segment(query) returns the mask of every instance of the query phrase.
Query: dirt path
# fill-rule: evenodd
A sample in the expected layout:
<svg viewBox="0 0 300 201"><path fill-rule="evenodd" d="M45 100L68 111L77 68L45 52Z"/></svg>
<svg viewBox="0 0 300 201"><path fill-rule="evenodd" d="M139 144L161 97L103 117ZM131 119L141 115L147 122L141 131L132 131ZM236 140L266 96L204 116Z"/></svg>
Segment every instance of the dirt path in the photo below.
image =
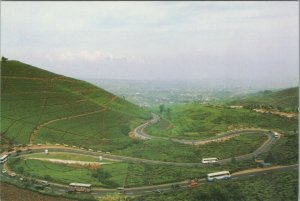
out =
<svg viewBox="0 0 300 201"><path fill-rule="evenodd" d="M70 119L84 116L98 113L103 112L107 110L108 109L105 108L98 110L84 113L70 116L63 117L56 119L51 120L43 123L37 126L33 131L30 136L29 144L33 144L37 134L41 128L42 128L52 123L62 120Z"/></svg>
<svg viewBox="0 0 300 201"><path fill-rule="evenodd" d="M277 111L273 111L265 109L252 109L255 111L259 113L270 113L274 115L280 116L288 118L295 118L299 115L298 114L294 113L283 112Z"/></svg>
<svg viewBox="0 0 300 201"><path fill-rule="evenodd" d="M70 160L57 159L47 158L39 158L33 157L29 157L25 159L32 159L36 160L45 161L56 163L67 164L78 164L83 166L88 165L99 165L110 164L112 163L106 162L94 162L86 161Z"/></svg>
<svg viewBox="0 0 300 201"><path fill-rule="evenodd" d="M278 166L274 166L262 168L256 168L243 170L232 174L232 175L236 176L244 174L252 173L256 173L269 170L281 169L287 166L280 165L276 165Z"/></svg>
<svg viewBox="0 0 300 201"><path fill-rule="evenodd" d="M107 107L105 107L115 101L118 97L117 96L113 96L108 102L102 105L103 109L98 110L84 113L78 114L75 115L62 117L45 122L39 125L34 129L30 135L30 138L29 143L32 144L33 144L38 133L40 129L50 124L58 121L70 119L84 116L98 113L103 112L107 110ZM87 101L86 99L82 99L78 101Z"/></svg>

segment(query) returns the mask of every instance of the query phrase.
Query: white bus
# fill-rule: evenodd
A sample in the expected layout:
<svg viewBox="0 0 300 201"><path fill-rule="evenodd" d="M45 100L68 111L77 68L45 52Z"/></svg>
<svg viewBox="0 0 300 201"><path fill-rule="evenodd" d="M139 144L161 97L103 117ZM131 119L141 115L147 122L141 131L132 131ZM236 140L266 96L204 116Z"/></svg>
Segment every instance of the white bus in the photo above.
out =
<svg viewBox="0 0 300 201"><path fill-rule="evenodd" d="M224 179L229 179L231 176L229 171L223 171L219 172L211 173L207 174L207 180L210 181Z"/></svg>
<svg viewBox="0 0 300 201"><path fill-rule="evenodd" d="M69 191L73 191L84 192L90 192L91 190L91 186L92 186L91 184L75 183L70 183L69 186Z"/></svg>
<svg viewBox="0 0 300 201"><path fill-rule="evenodd" d="M3 163L7 161L8 159L8 155L4 155L0 157L0 163Z"/></svg>
<svg viewBox="0 0 300 201"><path fill-rule="evenodd" d="M213 163L217 163L218 161L218 159L216 158L203 158L202 161L203 164Z"/></svg>

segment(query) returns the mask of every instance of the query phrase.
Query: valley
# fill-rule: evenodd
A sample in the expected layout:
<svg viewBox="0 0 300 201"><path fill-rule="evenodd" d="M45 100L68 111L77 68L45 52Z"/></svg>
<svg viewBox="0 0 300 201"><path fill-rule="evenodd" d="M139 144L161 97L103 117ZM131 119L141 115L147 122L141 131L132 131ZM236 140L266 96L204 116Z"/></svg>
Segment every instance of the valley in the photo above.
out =
<svg viewBox="0 0 300 201"><path fill-rule="evenodd" d="M239 96L234 100L210 103L193 102L182 104L161 105L150 108L141 107L127 101L126 98L117 96L86 82L59 75L16 61L1 61L1 156L8 155L8 161L1 165L1 178L5 181L23 188L58 196L64 196L72 199L93 200L107 196L113 196L118 192L132 200L162 199L176 187L182 189L179 197L189 190L195 191L190 182L197 178L196 187L209 186L205 179L209 173L227 170L232 174L232 181L219 181L213 186L236 185L235 174L241 180L250 174L244 171L254 168L255 172L264 172L284 170L293 174L298 162L298 115L295 104L279 104L287 91L298 99L298 92L294 89L271 92L267 92L268 105L264 102L253 103L252 95L241 98L242 102L238 102ZM77 197L69 193L69 184L74 183L92 184L91 193L76 193ZM204 164L201 159L217 157L218 162L214 164ZM293 119L283 115L279 116L276 112L295 112ZM263 113L253 110L267 107L275 112ZM204 187L207 189L200 195L209 197L210 187ZM50 182L50 187L39 187L42 181ZM258 173L255 177L259 180L262 176ZM259 159L265 163L255 162ZM189 196L200 196L193 193ZM155 196L158 191L161 195Z"/></svg>

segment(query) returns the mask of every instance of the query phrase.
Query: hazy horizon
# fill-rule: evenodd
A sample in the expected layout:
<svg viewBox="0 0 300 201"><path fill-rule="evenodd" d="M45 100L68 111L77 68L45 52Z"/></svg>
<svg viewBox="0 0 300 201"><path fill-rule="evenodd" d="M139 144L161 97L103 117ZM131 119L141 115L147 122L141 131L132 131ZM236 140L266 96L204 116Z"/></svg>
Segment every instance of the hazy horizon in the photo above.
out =
<svg viewBox="0 0 300 201"><path fill-rule="evenodd" d="M198 80L213 79L238 80L245 83L278 84L284 86L293 86L298 85L299 78L298 43L298 2L247 2L240 2L2 2L1 35L1 54L11 59L22 61L53 72L77 78L86 79L147 80Z"/></svg>

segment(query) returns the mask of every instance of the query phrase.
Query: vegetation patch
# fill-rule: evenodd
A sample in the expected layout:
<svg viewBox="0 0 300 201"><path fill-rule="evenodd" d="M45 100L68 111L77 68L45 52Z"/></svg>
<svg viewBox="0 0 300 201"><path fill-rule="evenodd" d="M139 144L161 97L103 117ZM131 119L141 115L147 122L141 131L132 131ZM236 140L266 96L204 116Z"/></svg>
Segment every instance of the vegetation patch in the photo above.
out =
<svg viewBox="0 0 300 201"><path fill-rule="evenodd" d="M184 200L194 201L198 200L213 201L242 201L255 200L274 201L278 201L285 200L294 201L298 200L298 170L293 170L291 171L280 171L269 173L265 175L254 177L249 177L244 180L240 180L218 181L203 185L200 185L198 188L185 190L179 190L158 194L147 195L129 199L132 201L161 201Z"/></svg>
<svg viewBox="0 0 300 201"><path fill-rule="evenodd" d="M201 162L202 158L211 157L216 157L222 159L229 158L245 154L250 153L257 149L267 138L265 135L253 134L247 134L238 136L224 142L214 142L204 145L194 146L176 143L171 141L155 140L143 141L133 145L123 150L117 151L114 153L148 159L153 160L169 161L180 162Z"/></svg>
<svg viewBox="0 0 300 201"><path fill-rule="evenodd" d="M285 117L276 116L271 114L263 114L247 109L234 109L224 106L208 106L195 103L193 103L180 106L175 106L163 113L163 119L158 123L147 127L145 131L151 135L158 136L191 139L203 139L216 136L217 134L235 129L240 129L252 127L269 129L272 130L276 130L282 132L292 131L297 129L298 122L297 119L289 119Z"/></svg>

